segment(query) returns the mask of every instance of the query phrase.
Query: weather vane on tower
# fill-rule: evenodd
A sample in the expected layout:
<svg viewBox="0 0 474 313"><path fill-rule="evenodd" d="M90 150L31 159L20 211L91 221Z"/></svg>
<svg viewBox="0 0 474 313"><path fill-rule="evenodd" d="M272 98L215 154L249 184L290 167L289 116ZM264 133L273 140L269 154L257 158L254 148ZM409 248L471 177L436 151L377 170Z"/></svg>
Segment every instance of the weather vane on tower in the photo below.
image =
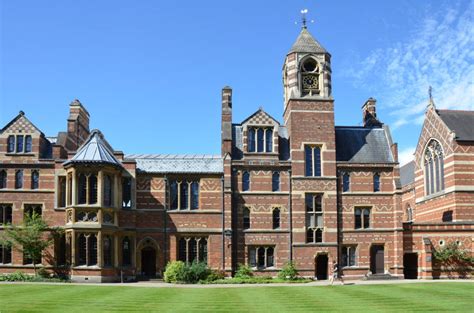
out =
<svg viewBox="0 0 474 313"><path fill-rule="evenodd" d="M302 28L306 29L307 27L307 21L306 14L308 13L308 9L303 9L299 12L301 13L301 17L302 21L301 20ZM310 20L310 23L314 23L314 20ZM298 24L296 21L295 24Z"/></svg>

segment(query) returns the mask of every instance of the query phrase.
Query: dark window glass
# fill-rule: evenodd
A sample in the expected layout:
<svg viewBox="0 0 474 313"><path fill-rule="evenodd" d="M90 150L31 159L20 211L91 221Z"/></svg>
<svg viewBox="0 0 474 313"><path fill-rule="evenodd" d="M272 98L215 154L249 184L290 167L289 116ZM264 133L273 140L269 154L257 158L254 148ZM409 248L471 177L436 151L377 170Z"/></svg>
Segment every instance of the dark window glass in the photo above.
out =
<svg viewBox="0 0 474 313"><path fill-rule="evenodd" d="M173 209L177 209L178 207L178 185L176 181L171 181L170 184L170 208Z"/></svg>
<svg viewBox="0 0 474 313"><path fill-rule="evenodd" d="M265 265L265 248L261 247L260 247L258 248L257 249L257 266L263 268Z"/></svg>
<svg viewBox="0 0 474 313"><path fill-rule="evenodd" d="M20 189L23 188L23 170L17 170L15 174L15 187L16 189Z"/></svg>
<svg viewBox="0 0 474 313"><path fill-rule="evenodd" d="M440 190L444 190L444 160L443 155L440 155L439 158L440 168L439 172L440 182Z"/></svg>
<svg viewBox="0 0 474 313"><path fill-rule="evenodd" d="M197 261L197 252L198 247L197 246L197 242L195 238L191 238L188 242L188 257L189 263L193 263L193 262Z"/></svg>
<svg viewBox="0 0 474 313"><path fill-rule="evenodd" d="M266 266L269 267L273 267L274 265L274 248L272 247L268 247L266 250L267 255L267 259Z"/></svg>
<svg viewBox="0 0 474 313"><path fill-rule="evenodd" d="M311 228L307 230L306 235L307 243L313 243L314 241L314 230L315 229Z"/></svg>
<svg viewBox="0 0 474 313"><path fill-rule="evenodd" d="M207 239L202 238L199 242L199 261L204 263L207 264L208 253L207 240Z"/></svg>
<svg viewBox="0 0 474 313"><path fill-rule="evenodd" d="M453 212L454 211L451 210L443 212L442 219L443 222L452 222L453 220Z"/></svg>
<svg viewBox="0 0 474 313"><path fill-rule="evenodd" d="M14 152L15 150L15 136L11 135L8 137L7 148L7 152Z"/></svg>
<svg viewBox="0 0 474 313"><path fill-rule="evenodd" d="M198 209L199 205L199 183L197 182L192 182L191 185L191 209Z"/></svg>
<svg viewBox="0 0 474 313"><path fill-rule="evenodd" d="M26 135L28 136L25 136L25 152L31 152L32 150L32 137L30 135Z"/></svg>
<svg viewBox="0 0 474 313"><path fill-rule="evenodd" d="M255 152L255 129L253 128L248 128L247 140L248 144L248 152Z"/></svg>
<svg viewBox="0 0 474 313"><path fill-rule="evenodd" d="M17 154L19 152L23 152L24 146L24 136L22 135L17 135L16 142L16 150Z"/></svg>
<svg viewBox="0 0 474 313"><path fill-rule="evenodd" d="M180 191L181 201L180 205L181 205L180 209L188 209L189 207L189 187L187 181L183 181L180 186L181 190Z"/></svg>
<svg viewBox="0 0 474 313"><path fill-rule="evenodd" d="M272 152L273 146L273 133L272 129L266 129L265 133L266 139L265 137L266 145L266 152Z"/></svg>
<svg viewBox="0 0 474 313"><path fill-rule="evenodd" d="M430 184L430 190L429 194L433 193L435 192L434 187L434 167L433 162L434 161L430 160L429 165Z"/></svg>
<svg viewBox="0 0 474 313"><path fill-rule="evenodd" d="M79 174L78 179L78 189L77 200L78 204L85 204L87 199L87 179L86 175L82 174Z"/></svg>
<svg viewBox="0 0 474 313"><path fill-rule="evenodd" d="M355 229L360 229L362 226L362 214L361 209L355 209Z"/></svg>
<svg viewBox="0 0 474 313"><path fill-rule="evenodd" d="M0 203L0 225L12 224L12 207L9 205L1 205Z"/></svg>
<svg viewBox="0 0 474 313"><path fill-rule="evenodd" d="M89 176L89 204L96 204L97 202L97 195L98 183L97 176L94 174L93 174Z"/></svg>
<svg viewBox="0 0 474 313"><path fill-rule="evenodd" d="M254 247L250 247L249 250L249 265L252 267L256 267L257 265L256 248Z"/></svg>
<svg viewBox="0 0 474 313"><path fill-rule="evenodd" d="M272 215L272 219L273 229L277 229L280 228L280 211L277 207L275 210L274 208Z"/></svg>
<svg viewBox="0 0 474 313"><path fill-rule="evenodd" d="M368 209L364 209L363 211L364 219L363 224L363 228L369 228L370 226L370 210Z"/></svg>
<svg viewBox="0 0 474 313"><path fill-rule="evenodd" d="M320 147L314 147L314 152L313 150L314 156L314 176L321 176L321 154Z"/></svg>
<svg viewBox="0 0 474 313"><path fill-rule="evenodd" d="M257 152L264 152L264 129L260 128L258 128L257 131Z"/></svg>
<svg viewBox="0 0 474 313"><path fill-rule="evenodd" d="M132 203L131 202L131 187L132 181L130 177L126 177L122 178L122 207L125 208L131 208Z"/></svg>
<svg viewBox="0 0 474 313"><path fill-rule="evenodd" d="M88 247L89 251L89 260L87 265L90 266L98 265L97 264L97 239L96 235L90 235L88 239L89 239L89 243Z"/></svg>
<svg viewBox="0 0 474 313"><path fill-rule="evenodd" d="M322 230L320 229L316 229L315 234L315 242L319 243L323 241L322 238Z"/></svg>
<svg viewBox="0 0 474 313"><path fill-rule="evenodd" d="M313 176L313 163L312 150L313 150L311 146L305 146L305 176Z"/></svg>
<svg viewBox="0 0 474 313"><path fill-rule="evenodd" d="M187 243L186 239L182 238L179 240L178 255L178 259L183 262L187 262Z"/></svg>
<svg viewBox="0 0 474 313"><path fill-rule="evenodd" d="M306 194L305 197L306 211L309 212L313 212L314 210L314 203L313 198L314 200L314 195L312 194Z"/></svg>
<svg viewBox="0 0 474 313"><path fill-rule="evenodd" d="M342 249L342 265L343 267L350 266L355 266L355 255L356 247L349 247L343 246Z"/></svg>
<svg viewBox="0 0 474 313"><path fill-rule="evenodd" d="M111 266L113 265L113 261L112 256L113 258L112 249L112 240L110 236L105 236L103 241L103 245L104 251L103 250L104 258L104 266Z"/></svg>
<svg viewBox="0 0 474 313"><path fill-rule="evenodd" d="M62 265L66 265L66 239L65 234L61 234L61 235L55 238L55 257L57 265L62 266Z"/></svg>
<svg viewBox="0 0 474 313"><path fill-rule="evenodd" d="M126 236L123 240L122 245L122 262L123 266L130 266L131 264L131 242L129 238L127 237Z"/></svg>
<svg viewBox="0 0 474 313"><path fill-rule="evenodd" d="M244 171L242 177L242 191L248 191L250 188L250 173L246 171Z"/></svg>
<svg viewBox="0 0 474 313"><path fill-rule="evenodd" d="M12 250L11 246L5 245L0 245L0 263L3 264L8 264L12 263Z"/></svg>
<svg viewBox="0 0 474 313"><path fill-rule="evenodd" d="M280 191L280 173L278 172L274 172L272 175L272 191Z"/></svg>
<svg viewBox="0 0 474 313"><path fill-rule="evenodd" d="M31 175L31 189L38 189L39 187L39 172L37 171L33 171Z"/></svg>
<svg viewBox="0 0 474 313"><path fill-rule="evenodd" d="M87 263L87 246L86 237L84 234L80 234L78 240L78 259L77 261L78 265L86 265Z"/></svg>
<svg viewBox="0 0 474 313"><path fill-rule="evenodd" d="M40 204L25 204L24 207L24 215L27 216L32 217L33 215L34 214L38 216L41 216L42 214L42 205Z"/></svg>
<svg viewBox="0 0 474 313"><path fill-rule="evenodd" d="M113 185L113 180L111 176L107 175L105 175L104 178L104 205L109 207L113 205L113 188L112 183Z"/></svg>
<svg viewBox="0 0 474 313"><path fill-rule="evenodd" d="M350 189L350 175L348 173L344 173L343 176L343 192L348 192Z"/></svg>
<svg viewBox="0 0 474 313"><path fill-rule="evenodd" d="M424 178L425 182L425 189L426 195L428 195L430 194L429 185L429 167L428 163L425 163L425 180Z"/></svg>
<svg viewBox="0 0 474 313"><path fill-rule="evenodd" d="M249 229L250 227L250 210L248 208L244 208L243 213L243 228L245 229Z"/></svg>
<svg viewBox="0 0 474 313"><path fill-rule="evenodd" d="M5 170L1 170L0 173L0 189L3 189L7 187L7 172Z"/></svg>
<svg viewBox="0 0 474 313"><path fill-rule="evenodd" d="M380 190L380 176L377 172L373 177L373 182L374 192L379 192Z"/></svg>

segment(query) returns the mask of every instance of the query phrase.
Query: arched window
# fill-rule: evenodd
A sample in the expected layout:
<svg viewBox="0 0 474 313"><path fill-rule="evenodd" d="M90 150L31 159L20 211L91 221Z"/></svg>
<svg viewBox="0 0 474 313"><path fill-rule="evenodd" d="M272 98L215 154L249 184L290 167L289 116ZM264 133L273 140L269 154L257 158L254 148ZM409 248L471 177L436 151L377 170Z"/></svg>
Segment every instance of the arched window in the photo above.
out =
<svg viewBox="0 0 474 313"><path fill-rule="evenodd" d="M278 172L273 172L272 177L272 190L273 192L280 191L280 173Z"/></svg>
<svg viewBox="0 0 474 313"><path fill-rule="evenodd" d="M17 170L15 174L15 187L16 189L20 189L23 188L23 170Z"/></svg>
<svg viewBox="0 0 474 313"><path fill-rule="evenodd" d="M374 192L379 192L380 190L380 175L379 173L375 173L373 177L373 186Z"/></svg>
<svg viewBox="0 0 474 313"><path fill-rule="evenodd" d="M188 209L189 205L189 186L187 181L185 180L181 182L180 187L180 209Z"/></svg>
<svg viewBox="0 0 474 313"><path fill-rule="evenodd" d="M78 188L77 198L78 196L77 200L78 204L86 204L87 198L87 179L86 175L81 173L78 177L78 185L77 190Z"/></svg>
<svg viewBox="0 0 474 313"><path fill-rule="evenodd" d="M280 210L279 208L275 208L272 213L272 221L273 229L277 229L280 228Z"/></svg>
<svg viewBox="0 0 474 313"><path fill-rule="evenodd" d="M15 137L14 135L10 135L8 138L7 143L7 152L11 153L15 152Z"/></svg>
<svg viewBox="0 0 474 313"><path fill-rule="evenodd" d="M112 246L113 248L112 240L111 236L107 235L105 235L103 241L103 250L104 266L112 266L113 264L113 259Z"/></svg>
<svg viewBox="0 0 474 313"><path fill-rule="evenodd" d="M255 129L253 128L248 128L247 139L248 148L248 152L255 152Z"/></svg>
<svg viewBox="0 0 474 313"><path fill-rule="evenodd" d="M244 171L242 177L242 191L249 191L250 187L250 173L248 171Z"/></svg>
<svg viewBox="0 0 474 313"><path fill-rule="evenodd" d="M301 74L300 76L301 82L301 93L303 97L307 95L311 96L315 95L319 95L320 91L319 84L319 68L318 64L316 60L312 58L308 58L302 62L300 70Z"/></svg>
<svg viewBox="0 0 474 313"><path fill-rule="evenodd" d="M97 175L93 174L91 174L88 179L89 187L88 185L89 199L89 204L96 204L97 202L97 186L98 188L97 179Z"/></svg>
<svg viewBox="0 0 474 313"><path fill-rule="evenodd" d="M424 158L425 194L430 195L444 190L444 156L442 148L438 141L432 139L427 146L424 153Z"/></svg>
<svg viewBox="0 0 474 313"><path fill-rule="evenodd" d="M370 208L357 208L354 210L355 218L355 229L359 229L363 228L365 229L370 227Z"/></svg>
<svg viewBox="0 0 474 313"><path fill-rule="evenodd" d="M322 242L323 222L322 194L312 194L310 193L305 195L306 219L306 239L307 243L315 243Z"/></svg>
<svg viewBox="0 0 474 313"><path fill-rule="evenodd" d="M347 192L350 191L350 177L349 173L345 172L343 175L343 192Z"/></svg>
<svg viewBox="0 0 474 313"><path fill-rule="evenodd" d="M244 208L243 211L243 228L245 229L249 229L250 227L250 210L248 208Z"/></svg>
<svg viewBox="0 0 474 313"><path fill-rule="evenodd" d="M31 176L31 189L38 189L39 187L39 172L35 170L36 171L32 171Z"/></svg>
<svg viewBox="0 0 474 313"><path fill-rule="evenodd" d="M25 136L25 152L28 153L32 151L32 137L30 135L26 135L28 136Z"/></svg>
<svg viewBox="0 0 474 313"><path fill-rule="evenodd" d="M191 208L192 210L200 208L199 207L199 183L195 181L191 183Z"/></svg>
<svg viewBox="0 0 474 313"><path fill-rule="evenodd" d="M7 187L7 172L4 170L0 170L0 189L8 188Z"/></svg>
<svg viewBox="0 0 474 313"><path fill-rule="evenodd" d="M127 237L125 237L122 242L122 265L125 266L130 266L131 264L131 242L129 238Z"/></svg>
<svg viewBox="0 0 474 313"><path fill-rule="evenodd" d="M408 205L407 212L407 222L412 222L413 220L413 211L411 207L409 206Z"/></svg>

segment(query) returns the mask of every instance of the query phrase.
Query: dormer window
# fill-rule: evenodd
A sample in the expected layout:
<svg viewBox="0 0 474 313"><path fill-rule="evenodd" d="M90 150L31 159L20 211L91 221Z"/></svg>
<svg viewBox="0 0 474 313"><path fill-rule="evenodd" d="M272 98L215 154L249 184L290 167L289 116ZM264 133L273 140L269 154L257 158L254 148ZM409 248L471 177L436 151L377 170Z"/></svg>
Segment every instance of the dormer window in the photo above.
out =
<svg viewBox="0 0 474 313"><path fill-rule="evenodd" d="M248 152L273 152L273 129L268 127L248 127L247 138Z"/></svg>
<svg viewBox="0 0 474 313"><path fill-rule="evenodd" d="M32 149L32 139L31 135L25 135L27 136L21 135L10 135L7 140L7 153L31 153Z"/></svg>
<svg viewBox="0 0 474 313"><path fill-rule="evenodd" d="M320 73L318 64L316 60L312 58L308 58L302 62L301 69L300 68L301 74L301 93L303 97L307 95L311 96L320 94L319 83L319 77Z"/></svg>
<svg viewBox="0 0 474 313"><path fill-rule="evenodd" d="M8 137L7 148L7 152L11 153L15 151L15 136L11 135Z"/></svg>

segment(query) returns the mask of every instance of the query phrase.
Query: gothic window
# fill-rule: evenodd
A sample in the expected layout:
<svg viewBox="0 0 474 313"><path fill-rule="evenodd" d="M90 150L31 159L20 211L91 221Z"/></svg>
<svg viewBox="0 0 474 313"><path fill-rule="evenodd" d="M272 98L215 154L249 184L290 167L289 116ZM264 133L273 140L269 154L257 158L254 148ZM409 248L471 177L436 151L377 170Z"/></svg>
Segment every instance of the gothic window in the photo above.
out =
<svg viewBox="0 0 474 313"><path fill-rule="evenodd" d="M346 172L344 173L343 174L343 178L342 176L343 184L343 192L349 192L350 190L350 174Z"/></svg>
<svg viewBox="0 0 474 313"><path fill-rule="evenodd" d="M78 256L77 261L77 265L95 266L98 262L97 245L97 236L94 234L79 234L77 242L77 249L78 247L77 256Z"/></svg>
<svg viewBox="0 0 474 313"><path fill-rule="evenodd" d="M249 128L248 131L247 136L248 152L255 152L256 147L255 146L255 129L253 128Z"/></svg>
<svg viewBox="0 0 474 313"><path fill-rule="evenodd" d="M249 208L244 208L243 211L243 229L249 229L250 227L250 212Z"/></svg>
<svg viewBox="0 0 474 313"><path fill-rule="evenodd" d="M12 206L9 204L0 204L0 225L4 225L11 224L12 222Z"/></svg>
<svg viewBox="0 0 474 313"><path fill-rule="evenodd" d="M272 190L273 192L280 191L280 173L278 172L273 172L272 177Z"/></svg>
<svg viewBox="0 0 474 313"><path fill-rule="evenodd" d="M111 236L107 235L106 234L103 238L103 256L104 266L112 266L113 264L113 253L112 249L113 247L112 240Z"/></svg>
<svg viewBox="0 0 474 313"><path fill-rule="evenodd" d="M247 138L247 148L248 152L273 152L273 129L269 127L248 127Z"/></svg>
<svg viewBox="0 0 474 313"><path fill-rule="evenodd" d="M89 256L88 265L91 266L97 265L97 239L96 235L92 234L89 237L88 248Z"/></svg>
<svg viewBox="0 0 474 313"><path fill-rule="evenodd" d="M412 222L413 220L413 211L411 207L409 206L407 209L407 222Z"/></svg>
<svg viewBox="0 0 474 313"><path fill-rule="evenodd" d="M127 237L125 237L122 242L122 265L125 266L130 266L131 264L131 255L132 257L131 248L131 242L129 238Z"/></svg>
<svg viewBox="0 0 474 313"><path fill-rule="evenodd" d="M4 265L7 264L11 264L12 262L12 250L11 246L7 245L0 245L0 264Z"/></svg>
<svg viewBox="0 0 474 313"><path fill-rule="evenodd" d="M31 189L38 189L39 187L39 172L37 170L33 170L31 174Z"/></svg>
<svg viewBox="0 0 474 313"><path fill-rule="evenodd" d="M444 190L444 156L442 148L438 141L432 139L427 146L424 153L424 168L425 194L430 195Z"/></svg>
<svg viewBox="0 0 474 313"><path fill-rule="evenodd" d="M248 251L248 262L249 266L260 269L271 268L269 267L274 267L274 246L249 246Z"/></svg>
<svg viewBox="0 0 474 313"><path fill-rule="evenodd" d="M89 204L96 204L97 202L97 192L98 186L97 175L93 174L90 174L88 178L88 192L89 196L88 201Z"/></svg>
<svg viewBox="0 0 474 313"><path fill-rule="evenodd" d="M356 265L356 246L342 246L342 265L343 267L354 266Z"/></svg>
<svg viewBox="0 0 474 313"><path fill-rule="evenodd" d="M72 174L68 174L67 179L67 191L68 189L66 196L67 204L70 205L72 204Z"/></svg>
<svg viewBox="0 0 474 313"><path fill-rule="evenodd" d="M66 205L66 177L64 176L59 176L58 179L58 207L65 207Z"/></svg>
<svg viewBox="0 0 474 313"><path fill-rule="evenodd" d="M30 135L26 135L28 136L25 136L25 152L28 153L32 151L32 137Z"/></svg>
<svg viewBox="0 0 474 313"><path fill-rule="evenodd" d="M308 58L303 61L300 70L301 76L300 74L301 84L301 93L303 97L307 95L311 96L315 95L319 95L320 91L319 84L319 80L320 72L318 64L316 60L312 58Z"/></svg>
<svg viewBox="0 0 474 313"><path fill-rule="evenodd" d="M87 178L85 174L79 174L78 179L78 194L77 192L78 200L77 198L78 204L86 204L87 192Z"/></svg>
<svg viewBox="0 0 474 313"><path fill-rule="evenodd" d="M170 209L175 210L177 209L182 210L195 210L199 208L199 181L190 181L184 180L180 181L176 180L172 180L169 184L170 202Z"/></svg>
<svg viewBox="0 0 474 313"><path fill-rule="evenodd" d="M249 191L250 189L250 173L248 171L244 171L242 175L242 191Z"/></svg>
<svg viewBox="0 0 474 313"><path fill-rule="evenodd" d="M22 135L17 135L16 140L16 152L18 153L23 152L24 146L24 136Z"/></svg>
<svg viewBox="0 0 474 313"><path fill-rule="evenodd" d="M192 237L188 238L180 238L178 245L178 259L183 262L187 263L187 264L195 262L203 262L207 264L208 252L208 243L206 238L196 237Z"/></svg>
<svg viewBox="0 0 474 313"><path fill-rule="evenodd" d="M275 208L272 212L272 223L273 229L279 229L280 227L280 223L281 215L280 210L279 208Z"/></svg>
<svg viewBox="0 0 474 313"><path fill-rule="evenodd" d="M306 146L305 147L305 176L321 176L321 150L319 146L312 146L308 145Z"/></svg>
<svg viewBox="0 0 474 313"><path fill-rule="evenodd" d="M306 194L305 198L306 214L306 238L307 243L317 243L322 242L323 219L322 198L322 194Z"/></svg>
<svg viewBox="0 0 474 313"><path fill-rule="evenodd" d="M20 189L23 188L23 170L17 170L15 173L15 187L16 189Z"/></svg>
<svg viewBox="0 0 474 313"><path fill-rule="evenodd" d="M379 192L380 190L380 175L379 173L375 173L373 177L373 188L374 192Z"/></svg>
<svg viewBox="0 0 474 313"><path fill-rule="evenodd" d="M105 175L104 178L104 205L108 207L112 206L113 204L113 178L109 175Z"/></svg>
<svg viewBox="0 0 474 313"><path fill-rule="evenodd" d="M42 215L42 205L40 204L24 204L24 216L29 216L30 218L34 216L32 215L36 215L37 217L41 217Z"/></svg>
<svg viewBox="0 0 474 313"><path fill-rule="evenodd" d="M356 208L354 212L355 212L355 229L366 229L370 227L370 208Z"/></svg>
<svg viewBox="0 0 474 313"><path fill-rule="evenodd" d="M0 170L0 189L8 188L7 187L7 172L4 170Z"/></svg>
<svg viewBox="0 0 474 313"><path fill-rule="evenodd" d="M8 135L7 146L7 152L11 153L15 152L15 137L14 135L10 135L9 137Z"/></svg>
<svg viewBox="0 0 474 313"><path fill-rule="evenodd" d="M122 179L122 208L131 208L132 205L131 200L131 189L132 179L129 177L125 177L123 178Z"/></svg>
<svg viewBox="0 0 474 313"><path fill-rule="evenodd" d="M78 256L77 265L87 265L87 239L85 234L80 234L78 237Z"/></svg>

